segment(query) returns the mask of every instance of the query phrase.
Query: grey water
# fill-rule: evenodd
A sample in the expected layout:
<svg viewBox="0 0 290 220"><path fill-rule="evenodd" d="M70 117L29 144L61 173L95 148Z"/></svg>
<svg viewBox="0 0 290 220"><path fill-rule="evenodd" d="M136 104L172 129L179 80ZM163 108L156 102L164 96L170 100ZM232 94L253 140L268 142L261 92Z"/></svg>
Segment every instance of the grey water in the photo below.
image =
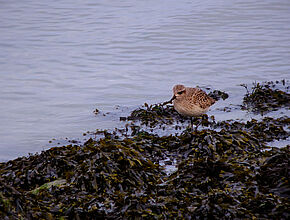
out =
<svg viewBox="0 0 290 220"><path fill-rule="evenodd" d="M225 101L221 101L214 105L209 113L219 119L247 119L255 116L239 111L225 112L218 110L224 107L241 103L245 90L240 84L250 84L255 81L289 79L290 69L290 0L235 0L231 1L221 0L150 0L146 1L126 0L109 1L105 0L59 1L52 0L42 1L31 0L19 1L14 0L8 1L0 0L0 161L5 161L49 148L49 141L53 139L77 138L81 139L84 132L96 129L111 129L124 126L118 117L128 115L132 109L138 108L145 102L150 104L167 101L171 98L171 89L174 84L182 83L188 86L197 86L226 91L231 97ZM278 117L289 113L282 110L271 114ZM97 107L101 113L95 116L93 112Z"/></svg>

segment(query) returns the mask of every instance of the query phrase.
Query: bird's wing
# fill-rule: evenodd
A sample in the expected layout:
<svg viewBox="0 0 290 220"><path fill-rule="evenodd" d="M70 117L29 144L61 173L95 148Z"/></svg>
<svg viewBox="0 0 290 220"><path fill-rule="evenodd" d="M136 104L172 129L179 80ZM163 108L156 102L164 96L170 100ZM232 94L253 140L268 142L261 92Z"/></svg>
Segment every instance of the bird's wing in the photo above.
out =
<svg viewBox="0 0 290 220"><path fill-rule="evenodd" d="M198 88L189 88L189 94L187 94L190 98L193 104L200 106L202 108L207 108L214 104L215 102L215 100L210 97L202 90Z"/></svg>

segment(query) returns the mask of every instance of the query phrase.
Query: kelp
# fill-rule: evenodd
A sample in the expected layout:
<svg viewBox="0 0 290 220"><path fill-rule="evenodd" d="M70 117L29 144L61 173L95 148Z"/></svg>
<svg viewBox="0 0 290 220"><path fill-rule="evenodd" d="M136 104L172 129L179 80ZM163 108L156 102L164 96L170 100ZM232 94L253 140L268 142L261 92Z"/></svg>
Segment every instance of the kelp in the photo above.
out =
<svg viewBox="0 0 290 220"><path fill-rule="evenodd" d="M19 158L0 164L0 219L142 219L289 219L289 157L290 145L281 148L269 147L267 143L274 140L287 139L289 135L289 117L255 119L245 122L231 120L218 122L212 117L203 116L195 120L202 128L197 130L186 129L179 133L161 136L151 132L138 125L138 122L151 127L170 124L184 123L187 119L177 114L171 106L145 104L142 108L135 110L125 119L131 122L129 135L128 128L113 131L97 130L95 134L85 133L89 138L84 144L72 142L69 146L55 147L37 154ZM166 172L166 164L176 165L176 171Z"/></svg>

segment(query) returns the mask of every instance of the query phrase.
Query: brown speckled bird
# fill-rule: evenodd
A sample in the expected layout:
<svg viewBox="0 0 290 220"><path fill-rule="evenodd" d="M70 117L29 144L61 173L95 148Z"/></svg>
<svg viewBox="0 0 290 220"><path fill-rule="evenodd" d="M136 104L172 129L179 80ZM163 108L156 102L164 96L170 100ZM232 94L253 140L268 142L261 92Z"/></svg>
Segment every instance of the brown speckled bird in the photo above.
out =
<svg viewBox="0 0 290 220"><path fill-rule="evenodd" d="M198 88L194 88L186 87L183 85L175 85L173 88L173 94L174 94L171 100L172 101L173 101L174 108L180 115L191 117L191 124L192 122L192 117L195 117L200 116L206 113L209 109L215 102L215 100L209 96L202 90Z"/></svg>

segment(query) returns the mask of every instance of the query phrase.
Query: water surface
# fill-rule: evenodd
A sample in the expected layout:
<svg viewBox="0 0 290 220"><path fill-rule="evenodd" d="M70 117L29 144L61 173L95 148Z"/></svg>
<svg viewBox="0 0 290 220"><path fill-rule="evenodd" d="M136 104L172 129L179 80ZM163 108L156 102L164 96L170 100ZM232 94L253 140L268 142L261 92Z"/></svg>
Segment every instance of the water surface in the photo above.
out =
<svg viewBox="0 0 290 220"><path fill-rule="evenodd" d="M0 141L0 161L6 160L47 149L49 139L81 138L83 132L100 128L112 128L124 125L118 119L146 102L151 104L168 100L171 96L171 88L176 83L224 90L230 94L230 98L215 105L209 113L216 115L218 119L252 118L252 115L235 112L225 113L216 109L233 104L239 104L245 91L238 84L289 78L290 66L290 2L286 0L245 0L227 1L217 0L195 1L184 0L176 1L170 0L128 1L38 1L34 0L20 1L8 1L0 0ZM95 107L102 111L97 117L92 113Z"/></svg>

